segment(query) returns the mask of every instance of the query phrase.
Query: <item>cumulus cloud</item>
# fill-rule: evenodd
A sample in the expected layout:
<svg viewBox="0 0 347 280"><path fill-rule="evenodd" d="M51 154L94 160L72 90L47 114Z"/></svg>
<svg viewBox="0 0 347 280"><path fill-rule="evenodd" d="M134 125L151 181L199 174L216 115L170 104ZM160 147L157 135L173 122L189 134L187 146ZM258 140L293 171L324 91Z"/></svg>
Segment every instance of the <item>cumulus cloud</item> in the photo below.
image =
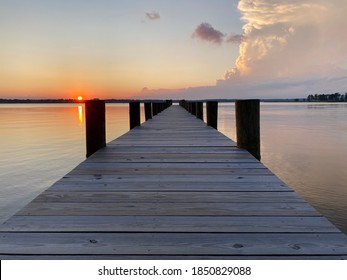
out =
<svg viewBox="0 0 347 280"><path fill-rule="evenodd" d="M196 38L205 41L213 43L220 44L223 42L224 38L226 35L212 27L209 23L202 23L198 26L197 27L192 35L193 38Z"/></svg>
<svg viewBox="0 0 347 280"><path fill-rule="evenodd" d="M240 52L234 67L226 73L225 79L238 79L246 76L255 79L294 77L299 77L304 75L312 77L333 75L343 71L339 64L342 60L346 63L347 36L341 36L341 28L347 25L347 6L344 0L333 0L329 1L317 0L239 0L238 9L242 15L242 19L245 23L243 27L244 32L240 41Z"/></svg>
<svg viewBox="0 0 347 280"><path fill-rule="evenodd" d="M238 9L241 14L244 23L242 35L234 34L226 34L213 28L210 24L202 23L195 30L193 37L216 44L229 43L240 43L239 55L232 68L228 70L223 79L217 81L216 85L205 87L196 87L173 90L146 91L148 95L163 96L167 94L176 98L261 98L303 98L310 94L317 94L337 92L343 93L347 91L347 37L343 28L347 25L347 9L346 0L239 0Z"/></svg>
<svg viewBox="0 0 347 280"><path fill-rule="evenodd" d="M159 13L154 11L150 12L147 12L146 14L146 18L150 20L159 20L161 17Z"/></svg>

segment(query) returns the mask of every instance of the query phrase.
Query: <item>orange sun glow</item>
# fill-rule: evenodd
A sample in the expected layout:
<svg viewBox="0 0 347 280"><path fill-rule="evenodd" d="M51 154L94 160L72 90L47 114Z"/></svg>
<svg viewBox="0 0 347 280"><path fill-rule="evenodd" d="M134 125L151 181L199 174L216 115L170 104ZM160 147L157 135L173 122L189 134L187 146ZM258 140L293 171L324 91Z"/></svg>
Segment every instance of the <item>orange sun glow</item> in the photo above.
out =
<svg viewBox="0 0 347 280"><path fill-rule="evenodd" d="M78 101L82 101L83 99L83 97L82 96L78 96L77 99Z"/></svg>

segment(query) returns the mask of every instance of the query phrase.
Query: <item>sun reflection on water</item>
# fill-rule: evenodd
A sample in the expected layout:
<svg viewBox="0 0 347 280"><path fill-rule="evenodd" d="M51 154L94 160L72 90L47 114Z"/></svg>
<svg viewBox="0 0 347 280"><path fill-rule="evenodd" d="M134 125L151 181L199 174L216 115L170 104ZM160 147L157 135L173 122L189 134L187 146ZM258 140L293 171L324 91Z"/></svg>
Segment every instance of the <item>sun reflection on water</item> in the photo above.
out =
<svg viewBox="0 0 347 280"><path fill-rule="evenodd" d="M83 123L83 107L84 106L80 105L78 107L78 116L80 123Z"/></svg>

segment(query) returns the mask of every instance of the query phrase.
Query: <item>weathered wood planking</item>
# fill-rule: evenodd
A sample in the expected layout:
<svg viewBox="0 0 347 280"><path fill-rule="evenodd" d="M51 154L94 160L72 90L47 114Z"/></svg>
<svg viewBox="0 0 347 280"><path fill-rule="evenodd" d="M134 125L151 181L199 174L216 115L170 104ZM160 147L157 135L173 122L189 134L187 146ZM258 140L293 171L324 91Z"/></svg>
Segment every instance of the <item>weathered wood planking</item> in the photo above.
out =
<svg viewBox="0 0 347 280"><path fill-rule="evenodd" d="M10 233L1 233L1 248L8 254L20 254L31 249L31 254L43 254L68 255L80 254L87 255L91 254L140 255L197 255L211 255L211 251L221 255L249 256L266 254L270 255L307 255L311 254L320 255L333 255L338 256L346 253L346 236L338 233L327 233L323 234L309 233L258 233L254 234L250 233L143 233L96 233L92 232L84 233L34 233L12 232Z"/></svg>
<svg viewBox="0 0 347 280"><path fill-rule="evenodd" d="M280 232L284 233L297 232L324 233L329 232L338 233L338 229L334 227L323 217L259 216L186 216L123 216L119 215L115 216L55 216L54 219L48 219L44 216L19 216L17 215L3 225L9 230L15 229L22 232L44 231L53 232L126 232L153 232L195 232L199 233L208 232L237 232L244 233L272 232L270 233Z"/></svg>
<svg viewBox="0 0 347 280"><path fill-rule="evenodd" d="M46 191L32 201L37 203L48 202L95 203L118 203L131 201L141 203L153 203L157 202L166 203L182 203L186 202L195 203L251 203L256 200L260 203L292 203L290 202L302 203L305 201L293 192L191 192L164 192L160 191L154 192L130 191L126 192L99 192L95 191L91 192L62 192Z"/></svg>
<svg viewBox="0 0 347 280"><path fill-rule="evenodd" d="M90 181L84 180L81 181L73 180L69 177L64 181L60 181L54 184L49 190L55 192L119 192L133 192L131 191L150 192L158 191L165 192L174 192L178 191L183 192L187 192L191 191L198 192L221 192L225 191L230 192L236 191L243 192L267 192L271 191L282 192L293 192L280 182L263 181L265 182L245 182L241 180L226 182L196 182L187 180L185 181L164 181L164 178L158 178L158 181L152 180L144 181L132 181L133 178L119 179L115 178L115 176L113 181L109 176L107 179L103 178L91 178Z"/></svg>
<svg viewBox="0 0 347 280"><path fill-rule="evenodd" d="M345 259L347 255L347 237L342 233L246 151L237 148L234 142L178 107L174 106L115 140L83 162L3 224L0 233L0 258L5 259L207 259Z"/></svg>
<svg viewBox="0 0 347 280"><path fill-rule="evenodd" d="M129 202L125 203L90 203L50 202L40 203L32 202L17 213L17 215L30 216L36 215L45 216L78 215L84 216L87 215L136 215L134 216L148 215L169 216L176 215L185 216L183 215L204 216L212 215L221 216L320 216L315 210L306 203L193 203L189 202L183 203L167 203L158 201L150 203Z"/></svg>

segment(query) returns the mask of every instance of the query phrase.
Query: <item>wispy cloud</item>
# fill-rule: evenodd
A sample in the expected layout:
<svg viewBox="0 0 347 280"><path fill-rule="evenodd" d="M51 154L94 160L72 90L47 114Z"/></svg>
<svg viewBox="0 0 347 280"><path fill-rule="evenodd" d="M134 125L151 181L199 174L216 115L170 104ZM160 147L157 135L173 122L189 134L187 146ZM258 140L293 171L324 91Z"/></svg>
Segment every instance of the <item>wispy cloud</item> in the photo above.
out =
<svg viewBox="0 0 347 280"><path fill-rule="evenodd" d="M226 35L212 27L209 23L202 23L198 26L197 27L192 35L193 38L196 38L205 41L217 44L221 44L223 42L224 38Z"/></svg>
<svg viewBox="0 0 347 280"><path fill-rule="evenodd" d="M153 12L148 12L145 14L147 19L152 20L159 20L161 17L159 13L155 11L151 11Z"/></svg>
<svg viewBox="0 0 347 280"><path fill-rule="evenodd" d="M227 36L226 41L228 43L238 44L242 43L245 39L246 38L242 35L240 34L236 34L232 33L231 34Z"/></svg>

